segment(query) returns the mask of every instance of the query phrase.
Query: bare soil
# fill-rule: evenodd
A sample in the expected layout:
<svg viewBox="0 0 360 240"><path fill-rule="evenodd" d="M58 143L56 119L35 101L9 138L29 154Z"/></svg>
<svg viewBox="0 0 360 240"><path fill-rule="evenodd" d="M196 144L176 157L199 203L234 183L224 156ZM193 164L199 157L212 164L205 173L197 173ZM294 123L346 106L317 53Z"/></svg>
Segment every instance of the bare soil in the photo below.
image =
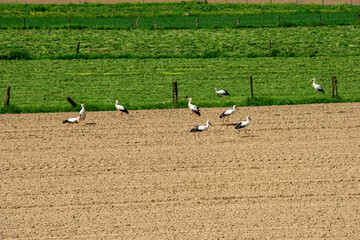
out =
<svg viewBox="0 0 360 240"><path fill-rule="evenodd" d="M248 136L243 132L238 136L233 127L222 125L218 116L227 108L200 108L202 116L194 121L188 109L132 111L120 121L120 112L87 112L87 122L95 125L75 125L75 134L70 131L64 132L63 120L78 115L76 113L26 114L0 114L0 239L236 239L360 239L360 103L288 106L242 107L229 119L234 123L244 120L248 114L252 120L248 128ZM214 125L200 135L202 142L188 130L199 124L203 124L209 119Z"/></svg>

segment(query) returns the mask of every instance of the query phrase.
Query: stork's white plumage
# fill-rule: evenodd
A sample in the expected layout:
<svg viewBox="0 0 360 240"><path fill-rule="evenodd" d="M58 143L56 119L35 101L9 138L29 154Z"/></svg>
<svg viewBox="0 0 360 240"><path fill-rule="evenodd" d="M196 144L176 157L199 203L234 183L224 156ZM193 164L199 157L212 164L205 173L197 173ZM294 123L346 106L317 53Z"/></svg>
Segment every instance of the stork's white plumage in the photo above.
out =
<svg viewBox="0 0 360 240"><path fill-rule="evenodd" d="M315 83L315 79L316 80L314 77L311 81L312 81L312 85L313 87L316 91L316 92L318 96L318 92L322 92L324 95L325 93L321 86Z"/></svg>
<svg viewBox="0 0 360 240"><path fill-rule="evenodd" d="M242 129L243 127L245 132L247 135L246 128L249 124L251 119L249 118L251 117L247 116L247 120L245 121L243 121L236 125L234 129L236 131L238 131L238 137L239 135L241 127Z"/></svg>
<svg viewBox="0 0 360 240"><path fill-rule="evenodd" d="M83 121L85 126L86 122L85 124L86 113L84 104L81 104L82 109L81 109L79 113L80 117L80 121Z"/></svg>
<svg viewBox="0 0 360 240"><path fill-rule="evenodd" d="M207 125L199 125L194 128L190 130L190 132L194 132L194 136L196 140L196 138L195 133L198 132L199 132L198 136L201 142L203 140L200 137L200 133L208 129L210 124L211 125L212 125L208 120L206 124Z"/></svg>
<svg viewBox="0 0 360 240"><path fill-rule="evenodd" d="M118 100L116 100L115 105L116 109L121 112L121 122L122 120L122 113L125 112L123 113L129 114L128 110L123 106L118 104Z"/></svg>
<svg viewBox="0 0 360 240"><path fill-rule="evenodd" d="M237 109L239 109L235 106L237 105L234 105L233 108L225 111L220 115L220 118L224 118L227 117L228 119L228 124L229 126L229 121L230 115L234 113L236 108Z"/></svg>
<svg viewBox="0 0 360 240"><path fill-rule="evenodd" d="M217 90L217 88L216 88L212 91L215 91L217 95L218 94L220 96L224 97L225 100L225 96L230 96L230 94L225 90Z"/></svg>
<svg viewBox="0 0 360 240"><path fill-rule="evenodd" d="M195 105L194 105L191 103L192 99L193 98L190 98L186 101L188 102L188 106L192 113L193 113L194 118L195 120L196 115L200 116L200 112L198 107Z"/></svg>
<svg viewBox="0 0 360 240"><path fill-rule="evenodd" d="M66 132L68 127L71 125L72 126L72 130L74 133L74 129L73 124L78 124L80 121L80 117L75 117L77 118L70 118L66 120L63 121L63 123L67 123L66 127L64 131Z"/></svg>

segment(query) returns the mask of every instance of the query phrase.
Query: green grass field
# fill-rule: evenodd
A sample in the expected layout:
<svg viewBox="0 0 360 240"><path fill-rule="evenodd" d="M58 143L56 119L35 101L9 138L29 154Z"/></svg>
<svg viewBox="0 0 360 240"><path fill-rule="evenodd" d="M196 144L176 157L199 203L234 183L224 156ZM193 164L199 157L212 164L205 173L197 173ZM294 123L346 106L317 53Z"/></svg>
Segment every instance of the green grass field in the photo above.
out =
<svg viewBox="0 0 360 240"><path fill-rule="evenodd" d="M347 56L360 56L360 26L323 26L321 27L265 28L235 29L211 29L189 30L161 30L157 31L149 30L97 30L93 29L77 30L7 30L2 32L2 43L0 47L0 58L10 59L18 53L26 53L28 58L33 59L107 58L136 58L140 59L149 58L215 58L224 57L228 58L257 57L271 57L278 56L282 57ZM78 41L80 44L80 54L76 54ZM271 39L271 49L269 52L269 39Z"/></svg>
<svg viewBox="0 0 360 240"><path fill-rule="evenodd" d="M307 58L281 58L199 59L128 59L86 60L40 60L18 61L2 61L1 80L2 97L7 85L11 85L11 108L7 109L2 108L1 112L71 111L72 107L65 98L69 96L79 104L84 102L89 110L114 110L113 103L118 100L130 109L172 108L172 81L178 81L179 97L179 104L175 107L186 107L185 96L192 97L195 104L201 107L244 105L298 104L303 103L349 101L360 101L360 74L358 66L360 56L355 57L343 57L331 58L327 57ZM337 76L339 87L339 99L331 98L331 76ZM326 94L317 97L310 81L312 77L317 77L317 82L323 86ZM215 87L228 90L232 95L226 102L212 91ZM249 75L253 75L255 101L250 102Z"/></svg>
<svg viewBox="0 0 360 240"><path fill-rule="evenodd" d="M192 97L198 107L213 107L218 106L292 104L360 101L359 63L360 59L360 25L356 18L359 6L341 5L252 4L207 4L182 2L162 4L76 4L56 5L0 4L0 23L2 42L0 46L0 99L5 99L6 86L11 86L10 106L0 108L0 113L77 111L65 99L69 96L79 104L84 103L89 111L114 109L115 99L130 109L142 109L186 107L186 96ZM325 95L317 96L309 81L314 77L324 87ZM331 94L331 76L336 76L339 84L339 98L333 98ZM177 105L172 104L172 81L178 81L179 101ZM224 101L211 90L215 88L228 90L232 97ZM129 19L141 15L138 29L132 29ZM255 99L250 99L249 76L253 76ZM307 15L319 21L318 14L322 14L322 25L306 20ZM158 30L151 29L153 16L158 18ZM21 28L24 16L29 26L33 24L35 29ZM194 29L196 16L200 16L200 29ZM72 16L71 27L67 26L67 16ZM279 14L282 23L277 27L276 18ZM236 16L240 17L240 24L236 27ZM76 54L77 42L80 42L80 51ZM335 16L332 23L327 16ZM293 23L300 16L300 22ZM121 20L126 26L120 25Z"/></svg>
<svg viewBox="0 0 360 240"><path fill-rule="evenodd" d="M138 21L136 17L109 17L105 18L85 17L26 17L22 18L18 17L6 17L0 18L0 29L79 29L98 29L107 30L112 29L114 30L131 29L135 28L140 29L150 30L154 29L154 18L157 24L156 29L193 29L200 28L204 29L225 28L249 28L272 27L315 26L321 25L323 26L342 25L359 25L358 16L357 12L326 12L324 13L294 13L290 14L284 13L277 14L271 13L264 15L217 16L198 16L194 15L188 16L169 16L139 17ZM199 25L195 24L197 19L199 20ZM279 16L279 22L276 20Z"/></svg>
<svg viewBox="0 0 360 240"><path fill-rule="evenodd" d="M183 16L189 15L196 16L234 16L253 15L284 14L293 14L314 13L318 14L331 13L359 13L360 6L347 4L328 5L304 4L294 4L296 3L280 4L269 3L261 4L248 4L244 3L230 4L226 3L206 4L199 1L191 2L174 2L152 3L129 3L107 4L96 3L80 4L0 4L0 17L17 17L21 18L26 17L33 17L37 18L48 17L54 18L58 17L68 18L66 17L97 18L126 17L160 17Z"/></svg>

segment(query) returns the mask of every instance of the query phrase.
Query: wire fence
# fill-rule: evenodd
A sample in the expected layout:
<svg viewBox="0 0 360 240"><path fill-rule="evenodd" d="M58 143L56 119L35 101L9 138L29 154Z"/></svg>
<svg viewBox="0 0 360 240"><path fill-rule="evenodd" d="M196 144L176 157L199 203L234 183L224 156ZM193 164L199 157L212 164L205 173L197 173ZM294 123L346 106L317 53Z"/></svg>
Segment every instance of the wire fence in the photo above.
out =
<svg viewBox="0 0 360 240"><path fill-rule="evenodd" d="M360 0L199 0L201 1L205 1L208 3L251 3L255 4L268 3L287 3L308 4L321 4L325 5L330 4L343 4L360 5ZM136 2L143 2L147 3L154 2L173 2L190 1L194 0L0 0L0 3L14 3L37 4L53 4L76 3L106 3L111 3Z"/></svg>

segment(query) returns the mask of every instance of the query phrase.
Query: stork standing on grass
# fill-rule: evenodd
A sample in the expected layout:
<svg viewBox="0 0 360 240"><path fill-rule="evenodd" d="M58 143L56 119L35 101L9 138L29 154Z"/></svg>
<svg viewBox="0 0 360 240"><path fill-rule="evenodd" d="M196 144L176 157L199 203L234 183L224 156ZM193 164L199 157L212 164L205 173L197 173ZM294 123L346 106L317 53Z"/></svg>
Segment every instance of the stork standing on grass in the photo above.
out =
<svg viewBox="0 0 360 240"><path fill-rule="evenodd" d="M239 109L235 106L237 105L234 105L233 108L225 111L220 115L220 118L224 118L224 120L226 116L228 119L228 124L229 126L229 121L230 115L234 113L236 108L237 109Z"/></svg>
<svg viewBox="0 0 360 240"><path fill-rule="evenodd" d="M218 94L220 96L222 96L225 100L225 96L230 96L230 94L225 90L217 90L217 88L216 88L212 91L215 91L217 95Z"/></svg>
<svg viewBox="0 0 360 240"><path fill-rule="evenodd" d="M246 129L246 128L249 124L251 119L249 118L251 117L247 116L247 121L243 121L236 125L234 129L236 131L238 131L238 136L239 138L240 129L243 128L244 128L245 133L247 134Z"/></svg>
<svg viewBox="0 0 360 240"><path fill-rule="evenodd" d="M199 125L194 128L190 130L190 132L194 132L194 136L196 140L196 132L199 132L198 137L200 140L201 141L203 140L200 137L200 133L208 129L210 124L211 125L212 125L208 120L206 124L207 125Z"/></svg>
<svg viewBox="0 0 360 240"><path fill-rule="evenodd" d="M195 105L191 104L192 98L190 98L186 101L188 102L188 106L191 111L192 112L194 117L193 119L195 119L196 115L200 116L200 112L198 107Z"/></svg>
<svg viewBox="0 0 360 240"><path fill-rule="evenodd" d="M319 92L322 92L324 95L325 93L321 86L315 83L315 79L316 80L314 77L311 81L312 81L312 85L315 90L316 90L317 96Z"/></svg>
<svg viewBox="0 0 360 240"><path fill-rule="evenodd" d="M66 132L68 127L71 125L72 127L72 131L75 132L74 129L73 125L76 124L78 124L80 121L80 117L75 117L77 118L70 118L66 120L63 121L63 123L67 123L66 127L64 131L65 132Z"/></svg>
<svg viewBox="0 0 360 240"><path fill-rule="evenodd" d="M118 104L118 100L116 100L115 105L116 109L121 112L121 120L119 121L122 121L122 113L125 112L123 113L129 114L128 110L123 106Z"/></svg>
<svg viewBox="0 0 360 240"><path fill-rule="evenodd" d="M80 121L83 121L84 122L84 126L87 124L85 123L86 113L84 104L81 104L82 109L81 109L79 113L80 117Z"/></svg>

